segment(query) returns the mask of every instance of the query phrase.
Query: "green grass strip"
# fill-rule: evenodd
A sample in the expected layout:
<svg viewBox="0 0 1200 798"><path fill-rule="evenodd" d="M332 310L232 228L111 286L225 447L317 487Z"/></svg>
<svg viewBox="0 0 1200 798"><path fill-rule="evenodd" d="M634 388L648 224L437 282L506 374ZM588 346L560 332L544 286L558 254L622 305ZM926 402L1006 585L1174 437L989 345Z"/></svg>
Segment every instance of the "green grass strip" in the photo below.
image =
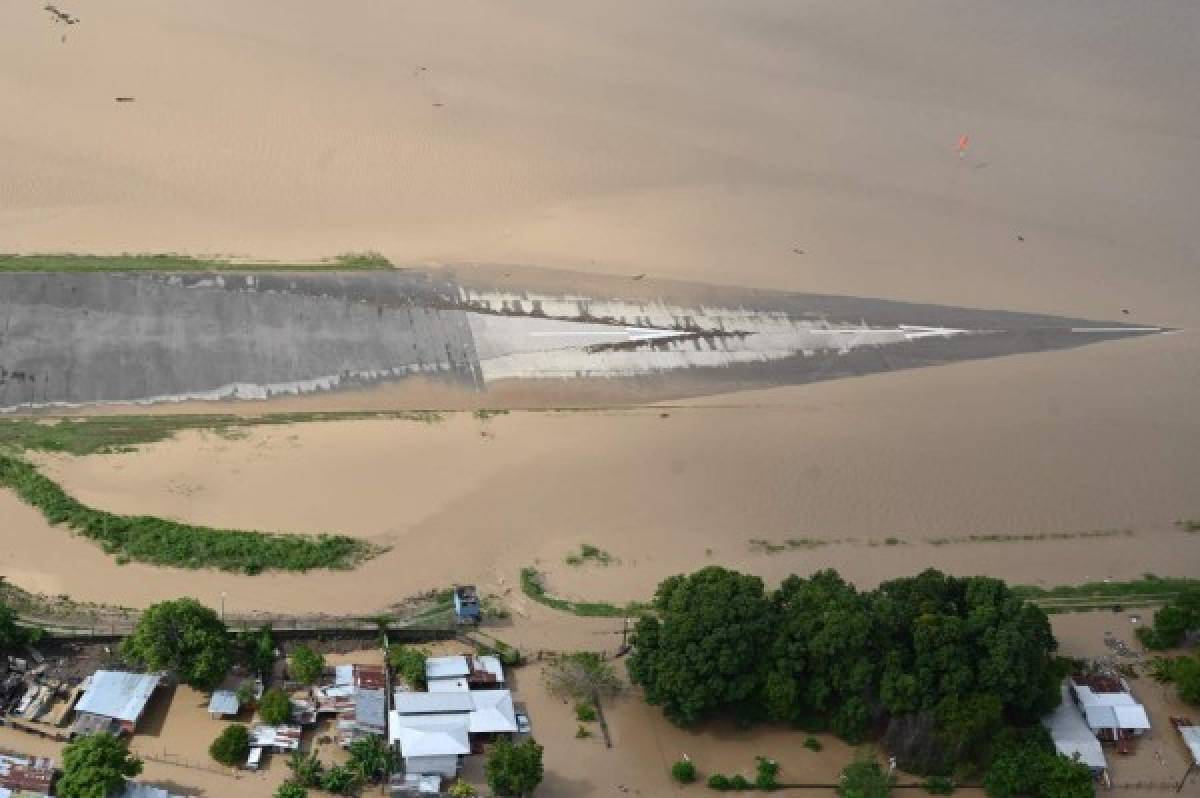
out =
<svg viewBox="0 0 1200 798"><path fill-rule="evenodd" d="M1045 588L1030 586L1013 586L1013 591L1019 596L1037 602L1060 600L1086 601L1090 600L1151 598L1157 600L1166 600L1188 590L1200 587L1200 579L1160 577L1146 573L1141 579L1126 581L1089 582L1078 585L1067 585Z"/></svg>
<svg viewBox="0 0 1200 798"><path fill-rule="evenodd" d="M122 416L104 416L54 420L23 418L0 419L0 452L6 449L19 451L32 450L82 455L126 451L139 445L163 441L182 430L210 430L219 435L236 435L242 428L322 421L371 420L407 420L431 423L442 420L442 415L432 412L416 411L412 412L360 412L278 413L259 416L242 416L221 414Z"/></svg>
<svg viewBox="0 0 1200 798"><path fill-rule="evenodd" d="M223 530L191 525L149 516L122 516L90 508L68 495L58 484L39 473L35 467L15 457L0 454L0 487L10 488L23 500L39 509L50 524L61 524L98 543L120 563L135 561L158 565L197 569L208 568L252 574L268 570L303 571L320 568L349 569L383 550L365 542L342 536L279 535L239 530Z"/></svg>
<svg viewBox="0 0 1200 798"><path fill-rule="evenodd" d="M576 602L555 597L545 592L539 572L534 567L526 567L521 570L521 585L523 593L532 600L554 609L586 617L624 617L641 614L649 610L649 605L639 602L630 602L622 606L601 602Z"/></svg>
<svg viewBox="0 0 1200 798"><path fill-rule="evenodd" d="M0 254L0 271L41 272L118 272L141 271L166 272L191 271L343 271L392 269L392 265L384 256L373 252L343 254L331 259L314 262L243 262L214 258L202 258L173 254L142 254L96 255L59 253L37 254Z"/></svg>

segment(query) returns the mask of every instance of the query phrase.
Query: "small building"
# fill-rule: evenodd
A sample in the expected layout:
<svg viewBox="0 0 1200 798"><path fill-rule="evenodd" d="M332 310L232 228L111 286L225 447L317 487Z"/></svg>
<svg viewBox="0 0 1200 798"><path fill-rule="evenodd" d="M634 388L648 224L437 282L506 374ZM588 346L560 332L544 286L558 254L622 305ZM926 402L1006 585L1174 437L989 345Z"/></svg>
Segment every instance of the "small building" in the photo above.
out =
<svg viewBox="0 0 1200 798"><path fill-rule="evenodd" d="M467 689L483 689L503 687L505 683L503 666L498 657L488 655L482 656L458 656L430 657L426 659L426 681L430 692L451 692L460 691L457 682L465 682ZM445 686L445 682L450 682L451 686Z"/></svg>
<svg viewBox="0 0 1200 798"><path fill-rule="evenodd" d="M394 693L394 711L400 715L467 714L475 708L471 693L451 692L415 692L399 690Z"/></svg>
<svg viewBox="0 0 1200 798"><path fill-rule="evenodd" d="M119 793L117 798L184 798L171 793L165 789L147 784L127 780L124 792Z"/></svg>
<svg viewBox="0 0 1200 798"><path fill-rule="evenodd" d="M420 796L424 795L441 796L442 776L435 774L424 775L413 773L405 773L393 776L391 784L391 793L394 798L398 796Z"/></svg>
<svg viewBox="0 0 1200 798"><path fill-rule="evenodd" d="M252 727L250 731L250 749L258 748L277 753L288 753L299 749L302 736L302 730L300 726L291 725L269 726L260 724Z"/></svg>
<svg viewBox="0 0 1200 798"><path fill-rule="evenodd" d="M213 719L219 719L236 716L240 710L240 700L235 690L221 689L213 692L211 696L207 711Z"/></svg>
<svg viewBox="0 0 1200 798"><path fill-rule="evenodd" d="M1107 761L1100 743L1095 734L1089 726L1079 708L1070 698L1066 683L1061 686L1062 698L1060 705L1051 713L1042 718L1042 724L1048 730L1058 753L1087 765L1094 778L1102 778L1108 783Z"/></svg>
<svg viewBox="0 0 1200 798"><path fill-rule="evenodd" d="M0 798L11 796L22 798L42 798L49 796L54 777L54 767L52 761L43 757L26 757L14 754L0 754Z"/></svg>
<svg viewBox="0 0 1200 798"><path fill-rule="evenodd" d="M1142 705L1134 699L1125 680L1118 676L1093 675L1071 677L1070 688L1075 702L1082 712L1090 729L1102 741L1119 742L1140 736L1151 727L1147 713Z"/></svg>
<svg viewBox="0 0 1200 798"><path fill-rule="evenodd" d="M134 673L114 671L97 671L85 682L83 695L76 706L76 719L71 730L73 735L84 735L101 732L108 732L132 734L150 698L159 685L163 677L163 673Z"/></svg>
<svg viewBox="0 0 1200 798"><path fill-rule="evenodd" d="M468 715L468 731L473 735L515 734L518 729L510 690L483 690L470 693L474 707Z"/></svg>
<svg viewBox="0 0 1200 798"><path fill-rule="evenodd" d="M453 598L454 609L456 620L460 623L479 623L482 618L482 612L477 590L474 585L463 585L454 587Z"/></svg>
<svg viewBox="0 0 1200 798"><path fill-rule="evenodd" d="M435 775L451 779L457 775L462 757L471 752L466 714L461 713L450 715L403 715L393 710L389 725L389 741L395 750L403 757L405 773L413 775Z"/></svg>

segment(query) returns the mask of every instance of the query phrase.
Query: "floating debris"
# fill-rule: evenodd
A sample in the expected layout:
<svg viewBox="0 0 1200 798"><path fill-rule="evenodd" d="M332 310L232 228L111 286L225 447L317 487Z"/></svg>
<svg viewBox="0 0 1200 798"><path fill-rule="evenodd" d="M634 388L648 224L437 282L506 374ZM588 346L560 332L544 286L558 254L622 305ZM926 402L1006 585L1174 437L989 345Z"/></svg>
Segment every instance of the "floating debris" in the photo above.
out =
<svg viewBox="0 0 1200 798"><path fill-rule="evenodd" d="M79 22L79 17L73 17L70 13L66 12L51 4L44 5L44 10L48 11L57 20L69 25L73 25Z"/></svg>
<svg viewBox="0 0 1200 798"><path fill-rule="evenodd" d="M134 102L136 98L129 96L119 96L115 98L115 102L121 103L125 103Z"/></svg>

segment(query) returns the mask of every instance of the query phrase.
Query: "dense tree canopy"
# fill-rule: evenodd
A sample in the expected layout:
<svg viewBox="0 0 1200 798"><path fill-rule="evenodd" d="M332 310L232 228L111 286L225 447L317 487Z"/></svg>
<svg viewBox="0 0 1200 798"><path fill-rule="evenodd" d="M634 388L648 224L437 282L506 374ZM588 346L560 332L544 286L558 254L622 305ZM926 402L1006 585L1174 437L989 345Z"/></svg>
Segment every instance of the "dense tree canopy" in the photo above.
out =
<svg viewBox="0 0 1200 798"><path fill-rule="evenodd" d="M168 669L176 673L182 681L200 689L212 689L223 680L231 665L231 645L225 626L213 611L190 597L153 605L144 611L132 635L125 641L124 652L132 660L150 669Z"/></svg>
<svg viewBox="0 0 1200 798"><path fill-rule="evenodd" d="M132 778L141 773L143 762L130 754L125 743L114 735L103 733L83 737L67 745L63 753L63 774L57 783L56 792L62 798L108 798L122 787L126 779Z"/></svg>
<svg viewBox="0 0 1200 798"><path fill-rule="evenodd" d="M632 680L644 687L648 702L662 705L667 716L682 725L693 724L714 712L751 710L762 683L764 655L772 640L772 614L761 579L713 566L687 576L675 576L664 581L657 590L654 603L657 613L640 619L633 636L634 650L627 663Z"/></svg>
<svg viewBox="0 0 1200 798"><path fill-rule="evenodd" d="M669 719L687 725L719 712L747 719L763 716L809 728L827 727L852 742L886 723L886 741L904 769L922 773L948 773L957 763L986 761L997 728L1031 723L1058 704L1060 674L1054 656L1056 644L1044 612L1018 598L1002 581L982 577L956 578L932 570L861 593L830 570L806 578L789 577L768 597L757 578L714 567L663 581L656 596L655 613L639 621L628 666L632 681L644 687L648 702L662 705Z"/></svg>
<svg viewBox="0 0 1200 798"><path fill-rule="evenodd" d="M505 739L500 740L492 746L486 766L486 775L489 786L496 795L519 798L530 795L542 781L544 772L542 759L543 749L534 739L529 738L520 743L514 744Z"/></svg>
<svg viewBox="0 0 1200 798"><path fill-rule="evenodd" d="M827 569L806 580L793 576L785 580L773 597L773 615L778 619L765 682L765 705L769 717L813 728L827 725L836 733L852 741L861 737L871 718L874 687L878 671L879 651L867 600L835 572Z"/></svg>
<svg viewBox="0 0 1200 798"><path fill-rule="evenodd" d="M857 759L846 766L842 771L836 792L840 798L886 798L890 794L891 780L881 767L878 762L872 759Z"/></svg>

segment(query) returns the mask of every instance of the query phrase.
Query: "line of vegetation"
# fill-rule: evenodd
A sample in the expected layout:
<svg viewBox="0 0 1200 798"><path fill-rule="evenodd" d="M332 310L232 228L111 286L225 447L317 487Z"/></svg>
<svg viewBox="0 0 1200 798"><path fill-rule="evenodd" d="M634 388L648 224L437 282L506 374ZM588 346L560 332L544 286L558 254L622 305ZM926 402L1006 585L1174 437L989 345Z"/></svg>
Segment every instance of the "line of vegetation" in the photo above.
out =
<svg viewBox="0 0 1200 798"><path fill-rule="evenodd" d="M641 602L630 602L621 606L603 602L577 602L559 598L547 593L542 583L541 574L534 567L526 567L521 570L521 587L524 594L532 600L551 608L585 617L625 617L642 614L649 608Z"/></svg>
<svg viewBox="0 0 1200 798"><path fill-rule="evenodd" d="M1189 580L1192 585L1176 594L1160 609L1155 613L1152 624L1138 628L1136 634L1140 642L1152 649L1161 650L1175 647L1181 645L1194 633L1200 630L1200 580ZM1200 688L1196 693L1200 697Z"/></svg>
<svg viewBox="0 0 1200 798"><path fill-rule="evenodd" d="M747 542L752 549L769 554L773 554L788 550L818 548L823 546L842 543L842 540L830 540L806 538L790 538L780 543L765 539L754 538Z"/></svg>
<svg viewBox="0 0 1200 798"><path fill-rule="evenodd" d="M205 258L171 253L103 255L60 253L30 254L0 254L0 272L124 272L139 271L162 272L197 271L331 271L380 270L394 268L389 260L377 252L343 253L333 258L309 262L237 261L224 258Z"/></svg>
<svg viewBox="0 0 1200 798"><path fill-rule="evenodd" d="M121 564L131 561L185 568L208 568L253 574L267 570L304 571L321 568L348 569L382 552L380 547L345 536L268 534L254 531L213 529L150 516L122 516L88 507L67 494L58 484L38 472L35 467L16 457L0 454L0 486L14 491L18 497L40 510L50 524L61 524L98 543Z"/></svg>
<svg viewBox="0 0 1200 798"><path fill-rule="evenodd" d="M1147 598L1163 601L1200 587L1200 579L1186 578L1160 577L1148 572L1139 580L1088 582L1077 585L1064 585L1047 588L1032 586L1015 586L1011 589L1016 595L1040 604L1061 600L1100 601L1106 606L1111 606L1114 600L1133 600Z"/></svg>
<svg viewBox="0 0 1200 798"><path fill-rule="evenodd" d="M1194 533L1200 533L1200 520L1190 519L1185 519L1176 522L1176 525L1185 532Z"/></svg>
<svg viewBox="0 0 1200 798"><path fill-rule="evenodd" d="M931 545L938 546L963 543L997 543L1020 542L1037 542L1051 540L1063 540L1128 536L1133 536L1133 531L1128 529L1111 529L1109 530L1087 530L1071 532L1031 533L1014 534L1000 533L948 537L926 538L925 542Z"/></svg>
<svg viewBox="0 0 1200 798"><path fill-rule="evenodd" d="M403 412L360 412L276 413L257 416L244 416L229 414L110 416L47 420L24 418L0 419L0 448L18 451L33 450L82 455L111 453L131 450L135 446L163 441L184 430L210 430L220 435L233 436L241 429L260 426L277 426L308 422L376 419L383 420L408 420L430 423L442 421L442 414L428 411Z"/></svg>

